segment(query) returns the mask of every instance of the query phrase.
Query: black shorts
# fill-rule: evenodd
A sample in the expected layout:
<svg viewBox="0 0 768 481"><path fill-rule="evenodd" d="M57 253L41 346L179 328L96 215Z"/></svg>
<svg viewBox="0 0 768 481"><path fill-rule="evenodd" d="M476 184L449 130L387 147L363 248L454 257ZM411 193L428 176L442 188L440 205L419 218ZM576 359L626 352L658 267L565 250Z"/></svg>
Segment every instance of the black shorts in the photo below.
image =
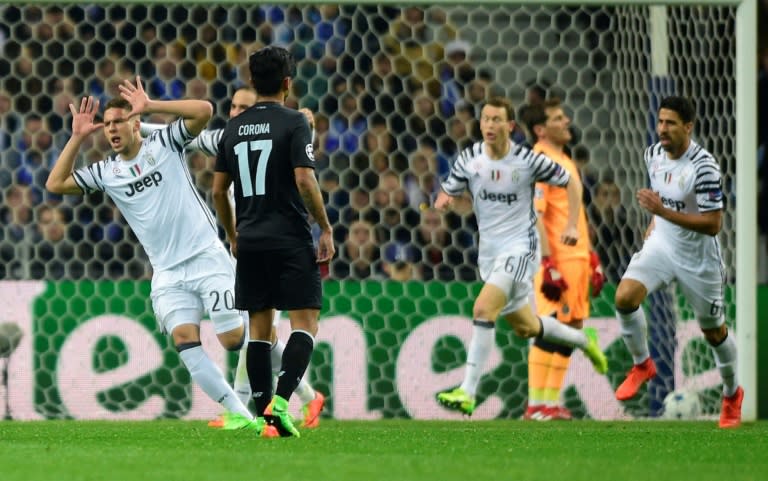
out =
<svg viewBox="0 0 768 481"><path fill-rule="evenodd" d="M316 262L315 248L309 245L275 250L251 251L238 251L236 271L235 296L235 305L238 310L259 311L271 308L285 311L304 309L320 309L322 305L322 291L319 266Z"/></svg>

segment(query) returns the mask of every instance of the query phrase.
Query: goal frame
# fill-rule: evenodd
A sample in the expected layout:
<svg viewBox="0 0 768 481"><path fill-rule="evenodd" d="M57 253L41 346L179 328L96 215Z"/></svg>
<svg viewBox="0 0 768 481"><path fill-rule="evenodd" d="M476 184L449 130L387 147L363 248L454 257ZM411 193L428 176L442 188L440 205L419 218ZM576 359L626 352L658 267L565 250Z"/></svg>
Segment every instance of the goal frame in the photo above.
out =
<svg viewBox="0 0 768 481"><path fill-rule="evenodd" d="M736 184L744 199L755 199L757 190L756 162L757 130L756 82L757 74L757 0L674 0L667 2L655 0L590 0L587 4L597 6L736 6L735 38L736 42L735 75L736 91L735 107L736 128ZM757 252L757 202L737 202L735 213L735 227L738 232L735 245L736 273L736 290L735 297L738 355L738 377L746 388L742 411L743 421L754 421L757 417L757 266L755 260ZM585 2L578 0L481 0L480 5L533 5L584 6ZM411 0L396 1L384 0L340 0L336 4L401 5L424 5ZM467 5L465 0L432 0L431 5ZM167 3L159 0L123 0L123 5ZM323 5L328 1L304 0L297 3ZM186 0L187 5L210 4L205 0ZM243 3L236 0L221 0L220 5ZM94 5L114 3L107 0L93 0ZM46 1L30 0L27 4L51 4ZM16 1L0 0L0 4L16 4ZM65 0L59 4L77 4L81 2Z"/></svg>

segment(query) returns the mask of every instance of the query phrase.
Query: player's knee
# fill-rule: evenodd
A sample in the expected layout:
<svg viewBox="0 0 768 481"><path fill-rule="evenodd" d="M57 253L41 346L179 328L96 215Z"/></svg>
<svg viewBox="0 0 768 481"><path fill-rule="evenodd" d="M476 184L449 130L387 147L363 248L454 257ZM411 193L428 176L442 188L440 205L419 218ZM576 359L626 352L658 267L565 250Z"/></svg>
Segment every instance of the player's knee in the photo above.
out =
<svg viewBox="0 0 768 481"><path fill-rule="evenodd" d="M234 352L239 351L243 347L245 343L245 339L244 334L239 340L235 341L222 341L221 343L224 348L228 351L232 351Z"/></svg>
<svg viewBox="0 0 768 481"><path fill-rule="evenodd" d="M504 318L515 333L518 336L522 338L531 338L537 336L540 331L540 322L537 316L533 315L531 311L526 309L520 309L520 310L513 312L504 315Z"/></svg>
<svg viewBox="0 0 768 481"><path fill-rule="evenodd" d="M218 336L220 343L226 350L231 351L239 351L244 345L246 341L245 336L246 334L244 329L235 329L235 330L224 333Z"/></svg>
<svg viewBox="0 0 768 481"><path fill-rule="evenodd" d="M189 329L177 328L172 331L172 338L175 346L186 345L194 343L199 343L200 339L199 335L196 330Z"/></svg>
<svg viewBox="0 0 768 481"><path fill-rule="evenodd" d="M728 335L727 325L723 324L720 326L715 328L709 329L702 329L702 333L709 344L713 346L716 346L722 343Z"/></svg>
<svg viewBox="0 0 768 481"><path fill-rule="evenodd" d="M540 332L540 322L536 316L518 316L512 322L510 319L510 324L514 331L519 337L527 339L537 336Z"/></svg>
<svg viewBox="0 0 768 481"><path fill-rule="evenodd" d="M615 296L615 306L617 310L631 312L639 308L644 296L642 290L637 288L635 285L621 281L617 289Z"/></svg>
<svg viewBox="0 0 768 481"><path fill-rule="evenodd" d="M476 304L473 308L473 319L478 319L487 320L493 322L495 321L499 314L499 309L490 308L484 304Z"/></svg>
<svg viewBox="0 0 768 481"><path fill-rule="evenodd" d="M521 325L517 325L512 327L517 336L527 339L537 336L539 332L539 328L537 327L526 324Z"/></svg>

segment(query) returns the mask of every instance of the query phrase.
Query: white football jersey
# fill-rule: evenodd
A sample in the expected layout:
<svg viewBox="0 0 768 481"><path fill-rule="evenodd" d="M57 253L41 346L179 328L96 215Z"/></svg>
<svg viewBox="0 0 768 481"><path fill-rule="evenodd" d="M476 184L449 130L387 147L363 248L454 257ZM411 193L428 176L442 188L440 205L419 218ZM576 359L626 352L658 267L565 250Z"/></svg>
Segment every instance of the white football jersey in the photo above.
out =
<svg viewBox="0 0 768 481"><path fill-rule="evenodd" d="M198 193L188 169L183 146L193 138L180 118L162 129L154 131L144 140L137 156L129 161L116 154L73 172L74 180L85 193L101 190L111 197L143 246L154 269L161 270L170 268L189 259L219 242L214 216Z"/></svg>
<svg viewBox="0 0 768 481"><path fill-rule="evenodd" d="M723 209L724 205L721 170L718 163L711 154L691 139L689 147L680 159L670 160L659 142L651 146L643 153L650 180L650 188L659 194L665 207L681 212L694 214ZM719 254L718 238L690 230L668 221L658 216L654 216L654 228L651 235L662 236L669 245L682 255L690 254L694 256L701 256L702 250L714 250Z"/></svg>
<svg viewBox="0 0 768 481"><path fill-rule="evenodd" d="M218 144L221 139L224 129L215 129L213 130L203 130L195 137L187 141L184 149L188 152L200 151L207 156L215 157L218 153ZM167 128L166 124L149 123L141 122L140 127L141 136L148 137L154 131Z"/></svg>
<svg viewBox="0 0 768 481"><path fill-rule="evenodd" d="M526 252L533 256L538 250L538 236L535 224L537 218L533 205L534 186L536 182L544 182L558 186L566 186L571 177L566 170L543 154L536 153L524 146L510 142L510 150L502 160L492 160L484 151L485 142L478 142L460 153L453 165L449 175L440 187L448 194L457 197L467 188L471 194L479 228L479 260L489 259L511 252Z"/></svg>

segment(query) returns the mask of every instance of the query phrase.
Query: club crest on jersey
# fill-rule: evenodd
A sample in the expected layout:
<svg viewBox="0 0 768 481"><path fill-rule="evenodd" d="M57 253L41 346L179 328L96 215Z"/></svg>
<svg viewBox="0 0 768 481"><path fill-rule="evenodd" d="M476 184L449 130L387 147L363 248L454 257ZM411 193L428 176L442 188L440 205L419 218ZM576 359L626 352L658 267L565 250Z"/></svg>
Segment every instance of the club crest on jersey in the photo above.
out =
<svg viewBox="0 0 768 481"><path fill-rule="evenodd" d="M141 166L137 164L129 168L129 170L134 177L138 177L141 175L142 171Z"/></svg>
<svg viewBox="0 0 768 481"><path fill-rule="evenodd" d="M313 150L313 145L310 143L311 144L307 144L305 148L305 152L309 160L313 162L315 161Z"/></svg>
<svg viewBox="0 0 768 481"><path fill-rule="evenodd" d="M149 165L154 166L156 162L156 160L152 154L148 152L144 155L144 157L143 158L145 162L147 162Z"/></svg>

